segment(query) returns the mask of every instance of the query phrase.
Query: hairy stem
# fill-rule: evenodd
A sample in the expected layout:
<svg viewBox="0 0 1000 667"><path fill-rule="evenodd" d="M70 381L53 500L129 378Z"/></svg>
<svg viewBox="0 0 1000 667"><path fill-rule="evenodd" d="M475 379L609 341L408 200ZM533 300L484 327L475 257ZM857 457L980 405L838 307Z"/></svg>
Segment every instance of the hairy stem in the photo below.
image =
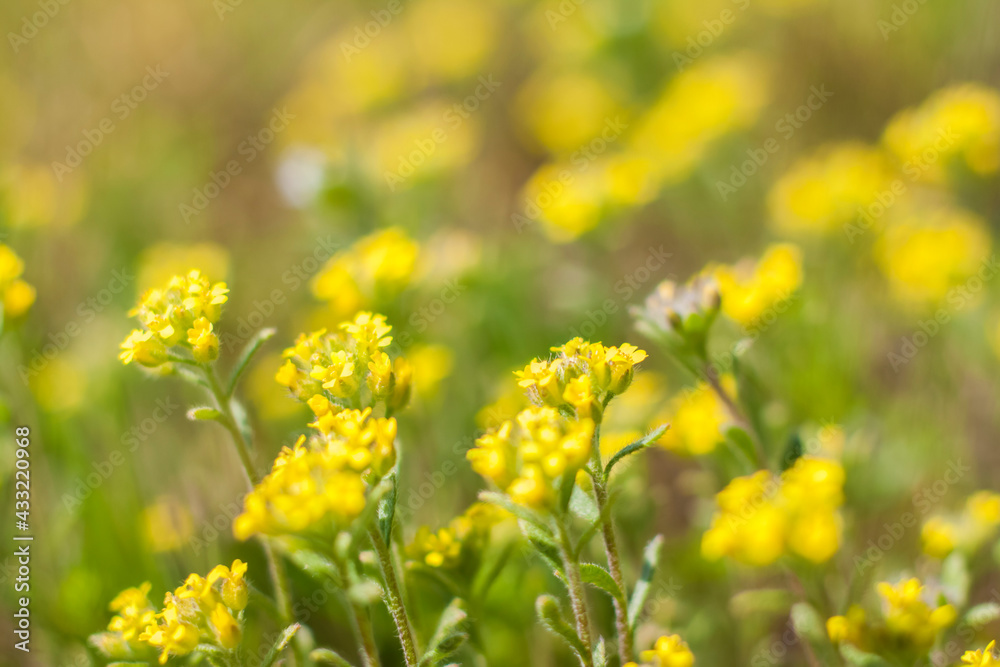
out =
<svg viewBox="0 0 1000 667"><path fill-rule="evenodd" d="M573 554L573 550L564 518L557 517L558 528L560 541L559 547L576 626L577 634L585 649L584 655L580 656L583 667L593 667L592 644L590 630L589 617L578 559Z"/></svg>
<svg viewBox="0 0 1000 667"><path fill-rule="evenodd" d="M235 418L230 399L225 395L214 367L206 365L202 367L216 406L222 417L221 423L229 432L242 464L250 490L261 480L252 462L249 445ZM283 563L277 555L268 537L261 536L260 540L268 565L268 570L274 586L276 603L283 625L287 626L294 622L288 578ZM301 656L298 642L293 641L293 666L304 662Z"/></svg>
<svg viewBox="0 0 1000 667"><path fill-rule="evenodd" d="M369 535L373 545L385 583L386 602L397 629L404 654L407 667L416 667L418 660L416 646L396 574L393 557L378 527L374 525L369 528Z"/></svg>
<svg viewBox="0 0 1000 667"><path fill-rule="evenodd" d="M612 518L605 508L608 502L607 477L604 471L600 448L600 425L595 428L591 459L591 464L594 469L592 476L596 503L602 526L602 533L606 556L611 575L623 596L628 596L621 568L621 558L619 552ZM632 660L633 644L628 617L627 605L622 600L614 599L613 602L620 663L624 665Z"/></svg>

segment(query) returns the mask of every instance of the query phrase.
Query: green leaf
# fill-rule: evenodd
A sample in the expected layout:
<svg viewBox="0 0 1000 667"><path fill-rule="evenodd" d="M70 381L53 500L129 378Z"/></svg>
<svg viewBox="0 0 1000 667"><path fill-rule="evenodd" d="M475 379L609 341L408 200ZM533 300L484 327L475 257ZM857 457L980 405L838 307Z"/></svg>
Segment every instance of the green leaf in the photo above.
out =
<svg viewBox="0 0 1000 667"><path fill-rule="evenodd" d="M594 651L594 667L608 667L608 653L604 637L599 637L599 638Z"/></svg>
<svg viewBox="0 0 1000 667"><path fill-rule="evenodd" d="M834 648L828 637L824 620L817 610L809 604L804 602L798 602L793 605L790 614L793 627L801 639L809 644L821 665L831 665L836 664L836 656Z"/></svg>
<svg viewBox="0 0 1000 667"><path fill-rule="evenodd" d="M583 643L575 631L563 618L558 603L555 598L550 595L540 595L536 601L536 611L543 625L551 632L565 641L581 659L585 659L587 652Z"/></svg>
<svg viewBox="0 0 1000 667"><path fill-rule="evenodd" d="M628 617L630 629L634 631L637 626L639 618L646 603L659 562L660 552L664 539L662 535L656 535L647 545L644 550L643 563L640 577L635 586L628 607Z"/></svg>
<svg viewBox="0 0 1000 667"><path fill-rule="evenodd" d="M252 358L262 345L276 334L276 329L272 328L264 328L257 332L250 340L241 352L234 366L227 386L225 395L227 398L232 396L239 381L249 364Z"/></svg>
<svg viewBox="0 0 1000 667"><path fill-rule="evenodd" d="M613 468L622 460L630 455L647 447L656 442L670 426L669 424L663 424L648 434L624 447L614 454L605 466L605 475L609 476Z"/></svg>
<svg viewBox="0 0 1000 667"><path fill-rule="evenodd" d="M850 644L845 643L840 645L839 650L840 654L850 667L890 667L890 663L878 656L861 650Z"/></svg>
<svg viewBox="0 0 1000 667"><path fill-rule="evenodd" d="M301 626L297 623L293 623L284 629L276 642L271 647L260 664L260 667L271 667L275 662L280 654L287 646Z"/></svg>
<svg viewBox="0 0 1000 667"><path fill-rule="evenodd" d="M962 623L975 629L979 629L1000 618L1000 605L993 602L987 602L972 607L965 613Z"/></svg>
<svg viewBox="0 0 1000 667"><path fill-rule="evenodd" d="M602 527L603 522L608 520L611 514L611 509L618 497L619 493L613 490L609 495L602 510L601 514L592 521L580 536L573 551L574 558L579 559L581 553L586 546L594 536Z"/></svg>
<svg viewBox="0 0 1000 667"><path fill-rule="evenodd" d="M799 458L801 458L804 452L802 440L798 433L793 433L789 439L781 459L780 466L782 472L792 467Z"/></svg>
<svg viewBox="0 0 1000 667"><path fill-rule="evenodd" d="M394 522L394 518L397 499L397 472L394 468L385 478L390 482L391 486L379 501L377 511L380 531L381 531L386 544L391 544L391 535Z"/></svg>
<svg viewBox="0 0 1000 667"><path fill-rule="evenodd" d="M495 505L509 512L515 516L536 526L547 534L551 536L552 532L546 524L542 517L532 510L526 507L513 502L505 495L495 492L485 491L481 491L478 496L481 501Z"/></svg>
<svg viewBox="0 0 1000 667"><path fill-rule="evenodd" d="M592 522L598 520L600 516L596 502L592 496L575 485L574 485L568 508L575 517L587 522Z"/></svg>
<svg viewBox="0 0 1000 667"><path fill-rule="evenodd" d="M309 657L313 662L330 664L336 667L354 667L351 663L332 650L324 648L317 648L310 652Z"/></svg>
<svg viewBox="0 0 1000 667"><path fill-rule="evenodd" d="M559 513L564 515L568 508L575 488L577 488L575 482L575 470L565 472L560 476L558 494L559 492Z"/></svg>
<svg viewBox="0 0 1000 667"><path fill-rule="evenodd" d="M214 408L204 406L192 408L187 412L187 419L194 421L221 421L223 417L221 412Z"/></svg>
<svg viewBox="0 0 1000 667"><path fill-rule="evenodd" d="M380 584L375 580L369 577L363 576L350 585L347 591L348 597L353 601L363 606L367 606L375 603L383 598L383 590Z"/></svg>
<svg viewBox="0 0 1000 667"><path fill-rule="evenodd" d="M324 555L309 549L295 547L297 548L282 549L282 553L301 570L319 581L326 579L332 580L338 588L343 588L344 583L341 579L339 568L334 562Z"/></svg>
<svg viewBox="0 0 1000 667"><path fill-rule="evenodd" d="M755 446L751 437L744 429L738 426L730 426L725 433L726 440L734 445L737 452L742 455L745 461L749 463L751 467L756 468L757 455Z"/></svg>
<svg viewBox="0 0 1000 667"><path fill-rule="evenodd" d="M419 663L420 667L430 667L437 664L458 650L468 638L467 626L469 617L463 607L463 601L459 598L454 598L442 613L437 627L429 643L426 651Z"/></svg>
<svg viewBox="0 0 1000 667"><path fill-rule="evenodd" d="M368 535L368 528L373 525L373 521L377 520L382 498L394 487L394 481L391 473L379 481L375 487L371 489L362 512L352 524L350 546L356 545L363 542Z"/></svg>
<svg viewBox="0 0 1000 667"><path fill-rule="evenodd" d="M580 565L581 577L584 583L589 584L598 588L609 594L613 599L623 604L627 604L624 594L618 586L609 572L598 564L590 563L584 563Z"/></svg>

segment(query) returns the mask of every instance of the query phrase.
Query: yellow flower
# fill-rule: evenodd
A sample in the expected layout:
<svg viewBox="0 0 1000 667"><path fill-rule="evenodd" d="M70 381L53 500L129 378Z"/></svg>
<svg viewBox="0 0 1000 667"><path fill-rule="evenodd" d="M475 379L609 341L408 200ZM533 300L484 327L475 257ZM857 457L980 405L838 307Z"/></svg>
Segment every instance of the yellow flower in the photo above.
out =
<svg viewBox="0 0 1000 667"><path fill-rule="evenodd" d="M595 424L588 417L570 421L552 407L532 407L520 412L514 420L507 422L477 439L476 446L466 454L474 470L507 491L514 501L531 507L544 508L553 500L556 481L573 484L577 470L585 464L590 455Z"/></svg>
<svg viewBox="0 0 1000 667"><path fill-rule="evenodd" d="M24 313L35 301L35 289L20 278L24 269L23 261L18 256L10 247L4 244L0 244L0 296L3 306L3 314L5 318L14 318Z"/></svg>
<svg viewBox="0 0 1000 667"><path fill-rule="evenodd" d="M863 209L873 202L878 194L885 189L890 174L881 152L858 143L846 143L822 149L816 156L797 162L772 188L768 200L771 217L776 227L786 233L806 233L829 234L856 220Z"/></svg>
<svg viewBox="0 0 1000 667"><path fill-rule="evenodd" d="M957 617L956 609L950 604L941 605L933 609L921 599L923 587L919 579L911 578L893 586L886 582L878 583L877 590L880 596L885 600L887 609L885 616L887 630L892 634L905 639L922 648L931 646L939 633L954 623Z"/></svg>
<svg viewBox="0 0 1000 667"><path fill-rule="evenodd" d="M188 331L188 342L192 348L192 353L196 361L203 363L213 361L218 357L219 347L219 339L213 331L213 326L206 317L202 316L196 320Z"/></svg>
<svg viewBox="0 0 1000 667"><path fill-rule="evenodd" d="M220 603L215 606L209 617L209 623L219 643L223 648L232 649L238 646L242 637L242 630L239 624L225 604Z"/></svg>
<svg viewBox="0 0 1000 667"><path fill-rule="evenodd" d="M245 578L248 567L246 563L238 559L233 562L231 568L224 565L218 565L207 575L206 579L211 585L220 580L223 582L221 591L223 600L226 606L235 611L240 611L246 607L249 596L249 588Z"/></svg>
<svg viewBox="0 0 1000 667"><path fill-rule="evenodd" d="M935 558L943 559L955 549L956 541L955 526L941 517L932 517L923 524L921 531L922 546L925 553Z"/></svg>
<svg viewBox="0 0 1000 667"><path fill-rule="evenodd" d="M938 209L901 220L891 225L876 242L874 249L877 264L889 281L892 293L905 304L921 305L937 303L945 299L952 289L959 287L976 274L989 251L990 238L984 223L977 215L957 209Z"/></svg>
<svg viewBox="0 0 1000 667"><path fill-rule="evenodd" d="M980 491L971 495L967 501L967 510L970 516L977 525L988 528L993 528L1000 524L1000 494L987 491Z"/></svg>
<svg viewBox="0 0 1000 667"><path fill-rule="evenodd" d="M836 644L847 643L860 647L864 641L866 615L864 609L857 605L852 605L844 616L833 616L826 622L827 633L831 641Z"/></svg>
<svg viewBox="0 0 1000 667"><path fill-rule="evenodd" d="M408 6L406 28L413 45L413 53L415 64L421 71L432 78L448 80L457 79L479 72L484 60L492 51L501 26L500 18L491 4L468 0L419 0Z"/></svg>
<svg viewBox="0 0 1000 667"><path fill-rule="evenodd" d="M129 317L137 317L144 328L133 331L121 346L122 352L120 358L126 365L133 360L147 366L156 366L166 362L166 348L180 346L189 351L194 359L201 362L213 361L218 355L218 340L211 327L221 317L221 306L228 300L226 283L213 283L198 270L193 269L186 274L172 277L164 288L152 288L143 294L137 306L129 312Z"/></svg>
<svg viewBox="0 0 1000 667"><path fill-rule="evenodd" d="M533 75L517 93L516 107L523 124L534 140L551 153L565 155L584 147L605 129L609 120L624 113L619 99L621 95L610 82L583 71L572 71L544 70Z"/></svg>
<svg viewBox="0 0 1000 667"><path fill-rule="evenodd" d="M121 352L118 358L126 365L134 361L146 367L156 367L166 362L168 354L166 347L160 338L149 331L133 330L120 346Z"/></svg>
<svg viewBox="0 0 1000 667"><path fill-rule="evenodd" d="M884 144L902 164L902 171L910 177L936 182L944 180L950 162L960 159L972 171L981 175L995 173L1000 166L1000 93L980 84L966 83L956 85L937 91L917 108L901 111L889 122L883 137Z"/></svg>
<svg viewBox="0 0 1000 667"><path fill-rule="evenodd" d="M501 520L510 515L493 505L482 503L474 503L461 515L451 520L447 527L443 527L434 534L427 525L419 528L413 541L406 549L407 556L412 559L421 561L430 566L449 568L457 566L462 559L463 555L482 547L487 538L492 527Z"/></svg>
<svg viewBox="0 0 1000 667"><path fill-rule="evenodd" d="M672 78L658 100L638 121L627 142L633 151L648 158L654 166L657 180L665 184L672 184L685 179L705 156L712 145L722 137L734 131L752 126L768 98L765 68L753 56L739 55L703 59Z"/></svg>
<svg viewBox="0 0 1000 667"><path fill-rule="evenodd" d="M722 297L721 307L725 314L747 329L756 328L760 318L770 309L787 300L798 288L802 281L802 264L801 253L796 246L789 244L778 244L769 246L756 265L746 262L733 266L719 266L712 271Z"/></svg>
<svg viewBox="0 0 1000 667"><path fill-rule="evenodd" d="M360 514L366 504L366 495L369 485L388 472L395 463L395 441L397 426L395 419L372 417L370 409L324 413L311 425L317 432L308 440L302 435L292 448L284 448L272 466L272 471L245 497L243 513L235 519L233 528L235 537L244 540L255 534L280 535L314 532L323 535L347 525Z"/></svg>
<svg viewBox="0 0 1000 667"><path fill-rule="evenodd" d="M641 652L640 657L644 662L657 667L690 667L695 663L695 658L688 646L678 635L660 636L656 641L653 649Z"/></svg>
<svg viewBox="0 0 1000 667"><path fill-rule="evenodd" d="M717 495L716 501L719 508L702 540L702 555L712 561L727 555L748 565L761 566L770 564L786 553L793 553L816 563L828 561L839 549L841 528L838 510L843 501L842 490L844 479L843 468L837 462L804 456L778 478L768 471L759 471L753 475L735 479Z"/></svg>
<svg viewBox="0 0 1000 667"><path fill-rule="evenodd" d="M974 651L966 651L963 655L961 659L963 663L977 667L988 667L996 665L1000 665L1000 657L998 657L996 649L996 641L992 640L985 649L978 649Z"/></svg>
<svg viewBox="0 0 1000 667"><path fill-rule="evenodd" d="M319 418L328 412L340 410L351 405L369 407L383 402L392 410L402 408L408 400L411 379L410 370L402 358L392 359L384 350L392 344L391 329L382 315L360 312L350 321L343 323L332 333L323 329L307 334L300 334L292 347L286 349L283 354L285 360L275 375L275 381L289 389L295 397L309 404Z"/></svg>
<svg viewBox="0 0 1000 667"><path fill-rule="evenodd" d="M623 393L631 383L635 366L646 358L646 352L626 343L618 347L606 347L600 343L591 343L578 337L561 346L551 348L559 354L550 361L535 359L522 370L514 373L519 379L518 384L534 404L573 409L578 416L592 418L599 423L602 415L603 407L614 395Z"/></svg>
<svg viewBox="0 0 1000 667"><path fill-rule="evenodd" d="M155 611L148 599L148 594L151 589L151 583L145 582L140 587L127 589L118 594L110 604L109 608L117 613L111 620L108 626L109 631L119 633L126 642L134 642L146 626L153 622Z"/></svg>
<svg viewBox="0 0 1000 667"><path fill-rule="evenodd" d="M725 439L723 428L731 419L726 406L707 383L699 382L695 387L685 390L671 400L669 409L661 420L670 422L670 427L659 440L660 445L667 449L681 453L698 456L710 453ZM730 375L724 375L720 381L725 391L734 397L736 390L735 379Z"/></svg>
<svg viewBox="0 0 1000 667"><path fill-rule="evenodd" d="M165 664L171 656L182 656L190 653L198 646L200 635L198 628L190 622L181 619L177 602L168 595L166 605L163 611L156 615L157 622L149 624L139 639L160 650L159 664Z"/></svg>

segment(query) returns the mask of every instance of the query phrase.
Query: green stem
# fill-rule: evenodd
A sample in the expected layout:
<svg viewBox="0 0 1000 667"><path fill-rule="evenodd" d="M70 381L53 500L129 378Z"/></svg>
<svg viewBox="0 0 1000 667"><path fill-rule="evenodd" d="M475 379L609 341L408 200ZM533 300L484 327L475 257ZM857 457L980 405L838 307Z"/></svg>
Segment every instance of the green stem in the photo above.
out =
<svg viewBox="0 0 1000 667"><path fill-rule="evenodd" d="M559 549L565 573L569 595L576 625L577 634L585 649L585 654L580 657L583 667L593 667L592 644L589 623L589 617L578 559L572 554L574 553L565 522L564 517L557 517L556 521L558 528L560 542Z"/></svg>
<svg viewBox="0 0 1000 667"><path fill-rule="evenodd" d="M354 630L361 648L361 656L365 667L380 667L380 661L376 645L371 619L366 608L349 598L348 603L352 613ZM338 565L342 582L346 583L349 579L348 570L344 563L338 560Z"/></svg>
<svg viewBox="0 0 1000 667"><path fill-rule="evenodd" d="M600 425L595 428L591 462L594 469L592 477L596 504L600 518L605 551L610 573L623 596L628 595L621 567L621 559L618 548L613 522L609 512L605 510L608 500L607 479L600 450ZM632 660L633 648L633 640L629 622L627 606L625 602L616 598L613 602L620 663L624 665Z"/></svg>
<svg viewBox="0 0 1000 667"><path fill-rule="evenodd" d="M378 527L373 525L369 529L369 533L384 580L387 605L395 623L402 647L407 667L416 667L418 663L417 652L415 643L396 574L392 555Z"/></svg>
<svg viewBox="0 0 1000 667"><path fill-rule="evenodd" d="M250 490L261 480L253 464L248 443L237 423L232 409L231 400L226 397L214 367L206 364L202 368L217 408L222 416L221 423L229 432L242 464ZM288 578L283 563L277 555L270 540L264 536L259 537L268 565L268 569L274 586L276 603L283 625L287 627L294 621ZM294 657L291 665L305 664L297 641L292 641Z"/></svg>
<svg viewBox="0 0 1000 667"><path fill-rule="evenodd" d="M753 425L740 408L732 399L721 385L716 374L707 366L702 374L711 388L727 409L731 416L743 430L747 432L754 445L758 468L767 469L767 462L765 453L763 449L759 435Z"/></svg>

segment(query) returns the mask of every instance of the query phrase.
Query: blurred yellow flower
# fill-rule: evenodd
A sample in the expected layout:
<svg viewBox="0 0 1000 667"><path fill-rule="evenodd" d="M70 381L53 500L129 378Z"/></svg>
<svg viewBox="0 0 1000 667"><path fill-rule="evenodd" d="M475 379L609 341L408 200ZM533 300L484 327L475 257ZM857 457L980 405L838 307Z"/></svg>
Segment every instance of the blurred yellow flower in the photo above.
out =
<svg viewBox="0 0 1000 667"><path fill-rule="evenodd" d="M520 412L514 420L505 422L476 440L476 446L467 453L473 469L508 493L514 502L536 508L547 508L555 498L555 483L573 484L577 470L585 464L590 455L595 423L589 419L569 420L552 407L531 407Z"/></svg>
<svg viewBox="0 0 1000 667"><path fill-rule="evenodd" d="M858 143L845 143L827 147L813 156L797 162L778 180L769 193L768 202L771 219L778 230L787 233L806 233L829 234L856 220L866 207L871 204L886 186L890 175L885 159L880 151Z"/></svg>
<svg viewBox="0 0 1000 667"><path fill-rule="evenodd" d="M885 600L886 606L885 618L887 630L893 635L905 639L918 647L926 649L932 645L940 632L954 623L957 617L956 609L951 604L945 604L932 608L922 599L923 587L919 579L911 578L893 586L886 582L878 583L877 590L880 596Z"/></svg>
<svg viewBox="0 0 1000 667"><path fill-rule="evenodd" d="M671 80L657 102L640 118L629 139L632 150L649 158L660 181L666 185L685 179L706 154L712 143L727 134L754 125L768 97L768 85L764 66L755 57L744 55L710 57L697 62Z"/></svg>
<svg viewBox="0 0 1000 667"><path fill-rule="evenodd" d="M482 547L493 525L509 515L495 506L484 503L474 503L462 515L453 519L448 525L433 533L428 526L420 526L413 540L406 548L407 557L433 567L451 568L456 566L461 562L463 555Z"/></svg>
<svg viewBox="0 0 1000 667"><path fill-rule="evenodd" d="M193 523L191 515L186 506L169 496L162 496L144 510L142 516L146 543L154 553L159 553L179 550L191 539L193 532Z"/></svg>
<svg viewBox="0 0 1000 667"><path fill-rule="evenodd" d="M938 90L918 107L900 112L889 122L883 137L884 143L902 164L901 169L911 179L922 179L937 182L944 180L949 163L960 158L970 170L981 175L995 173L1000 166L1000 92L977 83L964 83Z"/></svg>
<svg viewBox="0 0 1000 667"><path fill-rule="evenodd" d="M711 561L727 555L742 563L757 566L769 565L786 553L796 554L816 563L825 562L835 554L840 544L841 522L838 509L843 502L844 471L840 464L833 461L806 456L799 459L778 478L768 471L759 471L751 476L737 478L718 494L716 500L719 509L702 541L702 554Z"/></svg>
<svg viewBox="0 0 1000 667"><path fill-rule="evenodd" d="M800 249L793 244L776 244L768 247L758 262L754 264L746 260L734 266L716 266L708 269L715 279L722 297L721 306L724 313L746 329L756 328L759 321L769 309L780 307L798 288L802 281L802 261Z"/></svg>
<svg viewBox="0 0 1000 667"><path fill-rule="evenodd" d="M1000 523L1000 494L988 491L978 491L967 498L963 511L958 515L934 514L923 523L921 530L922 546L925 553L934 558L943 559L957 548L969 554L995 536Z"/></svg>
<svg viewBox="0 0 1000 667"><path fill-rule="evenodd" d="M516 106L521 122L532 139L551 153L562 156L587 148L589 143L599 137L611 121L622 123L623 107L620 101L621 95L610 82L584 71L572 71L543 70L534 74L518 92Z"/></svg>
<svg viewBox="0 0 1000 667"><path fill-rule="evenodd" d="M659 440L661 446L674 452L697 456L710 453L725 440L723 428L731 419L728 409L712 388L706 382L699 382L696 386L686 389L671 399L669 407L660 420L670 422L670 427ZM720 383L732 399L736 397L736 382L732 375L727 374L720 379Z"/></svg>
<svg viewBox="0 0 1000 667"><path fill-rule="evenodd" d="M421 398L428 399L435 395L442 380L448 377L451 373L454 361L454 355L448 347L441 345L432 345L416 344L407 350L407 360L412 368L414 389Z"/></svg>
<svg viewBox="0 0 1000 667"><path fill-rule="evenodd" d="M314 278L311 287L315 297L329 304L336 318L350 317L359 310L373 306L392 299L408 286L415 270L421 247L400 228L392 227L377 231L356 241L352 246L332 256Z"/></svg>
<svg viewBox="0 0 1000 667"><path fill-rule="evenodd" d="M0 244L0 295L2 295L3 315L5 319L19 317L34 303L36 294L33 287L20 278L24 269L23 261L10 247L4 244Z"/></svg>
<svg viewBox="0 0 1000 667"><path fill-rule="evenodd" d="M491 3L483 0L415 0L407 4L406 15L406 29L413 46L415 65L421 73L431 79L449 80L462 78L480 72L484 62L494 48L500 28L500 18Z"/></svg>
<svg viewBox="0 0 1000 667"><path fill-rule="evenodd" d="M651 650L642 651L640 657L644 664L654 667L691 667L695 662L695 658L687 644L679 635L659 636Z"/></svg>
<svg viewBox="0 0 1000 667"><path fill-rule="evenodd" d="M74 174L66 175L58 182L51 167L43 164L20 164L7 166L0 174L0 217L11 227L18 228L49 227L66 227L74 224L82 217L87 205L88 194L87 187L82 178Z"/></svg>
<svg viewBox="0 0 1000 667"><path fill-rule="evenodd" d="M987 667L1000 665L1000 656L997 655L996 646L996 641L992 639L985 649L981 649L966 651L962 657L962 663L976 667Z"/></svg>
<svg viewBox="0 0 1000 667"><path fill-rule="evenodd" d="M951 291L983 270L983 263L991 249L990 237L982 220L972 213L958 209L937 209L898 220L889 226L876 242L874 250L876 261L883 274L887 277L893 294L905 304L918 305L938 303L951 295ZM979 290L972 289L969 295L961 295L963 303Z"/></svg>

